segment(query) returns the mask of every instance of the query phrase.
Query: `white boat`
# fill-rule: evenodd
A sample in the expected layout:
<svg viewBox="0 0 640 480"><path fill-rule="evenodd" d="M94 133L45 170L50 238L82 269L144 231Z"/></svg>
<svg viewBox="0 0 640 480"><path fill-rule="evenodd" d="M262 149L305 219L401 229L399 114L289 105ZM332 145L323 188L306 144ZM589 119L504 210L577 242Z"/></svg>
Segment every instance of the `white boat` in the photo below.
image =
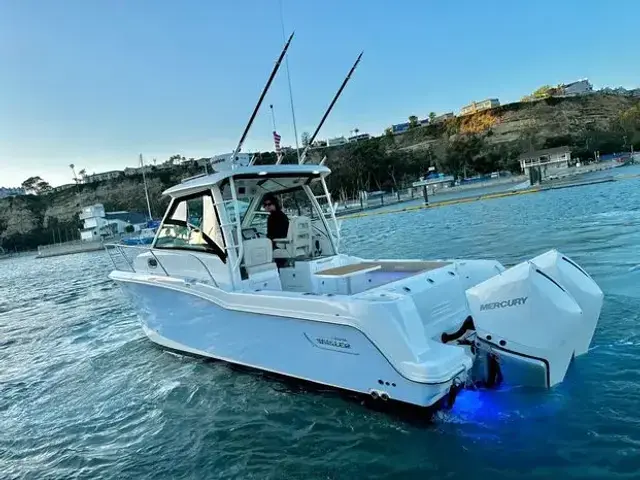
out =
<svg viewBox="0 0 640 480"><path fill-rule="evenodd" d="M326 183L329 167L311 164L245 165L232 160L216 165L216 173L189 180L168 189L169 205L151 247L107 246L115 268L109 275L122 289L139 315L143 330L151 341L173 351L202 356L364 395L381 402L396 401L430 409L450 404L459 390L469 383L523 385L548 389L562 381L573 358L587 352L600 314L604 294L591 277L571 259L553 250L507 269L495 259L366 259L339 252L340 234L333 208L322 208L332 202ZM261 199L268 193L276 195L291 213L287 237L273 241L265 236ZM279 269L274 260L285 263Z"/></svg>

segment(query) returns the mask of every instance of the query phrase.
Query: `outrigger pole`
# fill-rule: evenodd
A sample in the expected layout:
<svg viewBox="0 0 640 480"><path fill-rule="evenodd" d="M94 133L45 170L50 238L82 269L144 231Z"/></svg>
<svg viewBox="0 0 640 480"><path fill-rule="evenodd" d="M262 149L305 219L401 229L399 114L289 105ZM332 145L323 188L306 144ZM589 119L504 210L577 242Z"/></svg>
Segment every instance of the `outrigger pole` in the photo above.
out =
<svg viewBox="0 0 640 480"><path fill-rule="evenodd" d="M291 42L295 33L292 32L281 53L262 92L260 97L248 122L236 148L233 152L231 160L233 165L235 163L237 154L239 153L245 140L251 126L256 116L264 98L279 68Z"/></svg>
<svg viewBox="0 0 640 480"><path fill-rule="evenodd" d="M349 80L351 76L355 70L364 52L361 52L357 58L336 94L333 99L312 136L311 136L307 145L303 151L300 157L299 163L304 164L306 160L306 156L309 149L316 137L319 131L333 107Z"/></svg>

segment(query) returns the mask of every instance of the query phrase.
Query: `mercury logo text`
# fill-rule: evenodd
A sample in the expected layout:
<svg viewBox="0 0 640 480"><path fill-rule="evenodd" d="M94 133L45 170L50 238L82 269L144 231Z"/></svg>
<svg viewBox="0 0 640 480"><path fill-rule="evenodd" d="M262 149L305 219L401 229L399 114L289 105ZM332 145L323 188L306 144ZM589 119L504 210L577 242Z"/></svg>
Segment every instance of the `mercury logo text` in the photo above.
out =
<svg viewBox="0 0 640 480"><path fill-rule="evenodd" d="M480 310L482 311L486 310L490 310L498 308L505 308L519 306L524 306L528 298L529 297L520 297L498 302L485 303L480 306Z"/></svg>

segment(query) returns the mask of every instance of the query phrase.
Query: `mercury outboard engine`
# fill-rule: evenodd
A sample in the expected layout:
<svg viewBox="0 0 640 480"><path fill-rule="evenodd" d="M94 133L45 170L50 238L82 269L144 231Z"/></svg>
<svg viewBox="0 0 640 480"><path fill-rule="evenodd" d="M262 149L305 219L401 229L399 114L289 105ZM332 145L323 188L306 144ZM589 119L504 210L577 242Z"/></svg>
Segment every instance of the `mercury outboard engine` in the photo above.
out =
<svg viewBox="0 0 640 480"><path fill-rule="evenodd" d="M502 378L506 384L538 387L551 387L562 381L573 357L587 351L600 314L603 293L592 279L577 265L559 252L552 250L529 261L523 262L467 290L466 294L476 332L477 364L473 370L478 379L490 384Z"/></svg>

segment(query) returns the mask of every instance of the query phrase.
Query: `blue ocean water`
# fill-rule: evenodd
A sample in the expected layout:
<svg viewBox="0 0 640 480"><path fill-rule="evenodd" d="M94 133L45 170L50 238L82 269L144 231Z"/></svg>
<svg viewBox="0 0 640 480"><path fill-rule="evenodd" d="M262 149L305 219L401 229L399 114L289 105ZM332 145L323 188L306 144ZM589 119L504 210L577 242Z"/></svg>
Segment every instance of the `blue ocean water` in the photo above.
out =
<svg viewBox="0 0 640 480"><path fill-rule="evenodd" d="M263 479L442 478L640 478L640 179L388 215L373 216L343 221L343 244L348 252L370 257L496 258L509 265L556 247L577 261L592 274L607 295L590 354L576 359L564 383L548 392L525 392L518 389L462 393L453 410L439 414L429 426L371 410L334 394L299 390L259 375L239 372L223 364L182 357L159 350L145 338L130 307L107 276L112 266L104 252L38 260L28 257L0 261L0 479L249 478ZM627 167L623 173L640 173L640 167Z"/></svg>

